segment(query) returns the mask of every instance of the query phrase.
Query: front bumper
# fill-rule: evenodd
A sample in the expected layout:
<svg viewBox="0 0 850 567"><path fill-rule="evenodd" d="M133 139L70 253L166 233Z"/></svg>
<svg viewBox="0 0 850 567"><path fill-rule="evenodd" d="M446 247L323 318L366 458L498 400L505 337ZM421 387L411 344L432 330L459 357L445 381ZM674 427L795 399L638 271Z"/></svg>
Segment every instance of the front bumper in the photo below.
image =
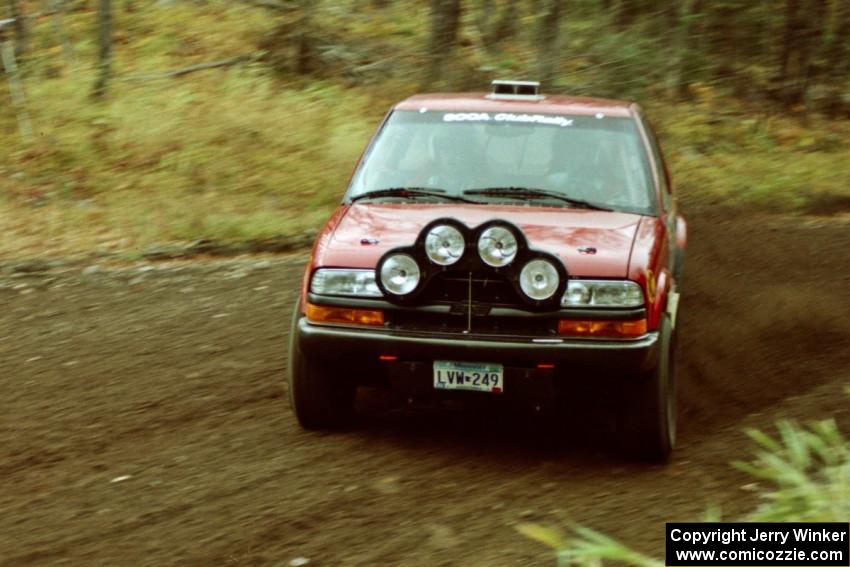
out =
<svg viewBox="0 0 850 567"><path fill-rule="evenodd" d="M390 366L397 371L401 365L402 383L406 374L410 376L410 381L429 380L431 362L435 360L499 363L505 366L506 380L512 375L540 375L538 365L554 365L554 369L543 373L571 382L598 381L602 378L628 376L655 366L659 355L659 337L656 331L638 339L626 340L585 340L531 337L510 337L487 335L465 335L438 333L415 333L376 329L311 324L302 316L296 326L298 346L304 356L344 364L344 368L368 370ZM380 356L395 357L393 364L388 365L379 363Z"/></svg>

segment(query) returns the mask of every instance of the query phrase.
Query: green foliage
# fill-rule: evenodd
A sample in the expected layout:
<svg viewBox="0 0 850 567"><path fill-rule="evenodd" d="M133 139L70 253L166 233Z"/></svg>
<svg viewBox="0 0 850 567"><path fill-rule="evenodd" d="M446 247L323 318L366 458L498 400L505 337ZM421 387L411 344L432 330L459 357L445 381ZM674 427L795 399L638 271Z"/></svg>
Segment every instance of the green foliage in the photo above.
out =
<svg viewBox="0 0 850 567"><path fill-rule="evenodd" d="M139 247L154 242L208 238L229 240L296 232L320 223L343 192L352 166L372 130L366 98L329 85L308 89L285 89L258 69L250 68L235 68L187 82L125 82L114 85L108 105L93 106L88 98L89 74L32 83L29 92L37 138L31 145L20 145L14 128L7 127L1 136L14 148L0 166L0 218L13 227L25 220L30 234L37 228L68 240L59 246L80 250L89 247ZM38 245L36 233L15 244Z"/></svg>
<svg viewBox="0 0 850 567"><path fill-rule="evenodd" d="M702 94L705 98L686 106L655 106L650 108L669 161L674 182L688 203L709 206L726 205L750 207L762 212L800 212L835 213L847 209L841 202L850 197L850 190L842 180L842 164L850 160L850 123L813 118L809 126L804 126L794 119L780 115L768 116L736 104L727 98L714 98L707 86Z"/></svg>
<svg viewBox="0 0 850 567"><path fill-rule="evenodd" d="M748 519L752 521L788 521L843 522L850 516L850 444L840 433L834 420L825 420L812 423L805 428L786 421L778 423L779 436L778 440L758 430L748 430L747 434L758 446L755 460L751 463L741 462L734 464L740 469L773 486L773 490L761 494L763 502Z"/></svg>
<svg viewBox="0 0 850 567"><path fill-rule="evenodd" d="M568 538L555 529L529 523L517 525L517 530L524 535L541 543L551 548L555 551L558 567L575 565L585 567L600 567L606 560L638 567L663 567L664 562L646 556L611 538L593 530L579 526L573 528L574 535Z"/></svg>
<svg viewBox="0 0 850 567"><path fill-rule="evenodd" d="M833 419L811 423L806 427L787 421L777 423L778 439L753 428L746 432L756 445L755 458L750 462L737 462L735 466L751 475L762 483L759 487L762 504L744 519L748 521L778 522L783 521L844 522L850 515L850 443L839 431ZM569 538L556 529L535 524L523 524L517 527L520 533L553 549L559 566L575 565L597 567L608 561L639 567L661 567L664 563L636 552L627 546L603 534L581 526L575 526ZM706 521L720 521L716 510L708 510Z"/></svg>
<svg viewBox="0 0 850 567"><path fill-rule="evenodd" d="M198 239L243 240L302 231L319 225L337 203L360 151L389 105L419 90L429 30L427 5L409 0L312 2L310 19L298 8L283 13L229 0L138 2L131 12L115 4L115 75L107 100L98 105L90 100L96 54L94 2L66 2L65 29L74 49L76 66L67 62L49 17L31 19L29 49L21 68L36 140L22 144L13 111L0 115L0 222L6 234L0 253L79 252L93 249L136 250L155 242ZM678 17L695 27L689 102L670 103L670 83L681 47L666 3L636 0L637 14L623 26L616 11L605 12L598 1L578 0L564 4L556 78L545 90L633 98L648 102L667 153L676 186L687 206L747 205L763 211L832 213L848 209L850 190L843 176L850 158L850 122L809 116L806 123L765 106L735 98L739 87L716 70L726 67L764 91L774 73L783 21L780 10L765 17L765 4L734 0L706 3L706 12ZM537 34L544 3L468 0L444 88L481 90L494 77L532 77L538 66ZM252 62L172 78L147 80L150 75L247 54ZM306 32L317 67L310 75L298 75L292 61L293 37ZM830 0L826 40L843 49L836 1ZM742 57L728 58L727 32L753 39L733 42ZM38 1L19 2L26 14L41 9ZM11 107L7 89L1 88L0 108ZM836 72L836 84L846 85L848 77ZM494 41L495 28L507 35ZM817 51L817 62L830 55Z"/></svg>

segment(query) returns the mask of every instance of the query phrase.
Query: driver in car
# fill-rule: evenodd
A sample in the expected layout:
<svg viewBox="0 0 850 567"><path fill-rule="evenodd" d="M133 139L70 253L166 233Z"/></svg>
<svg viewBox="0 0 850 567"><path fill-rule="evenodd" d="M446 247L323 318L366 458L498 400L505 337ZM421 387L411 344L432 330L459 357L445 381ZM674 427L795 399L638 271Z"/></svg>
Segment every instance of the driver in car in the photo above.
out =
<svg viewBox="0 0 850 567"><path fill-rule="evenodd" d="M429 157L434 171L428 177L424 186L445 189L453 193L468 188L471 181L469 168L471 163L477 163L471 159L473 151L469 144L460 144L448 131L434 132L428 143Z"/></svg>

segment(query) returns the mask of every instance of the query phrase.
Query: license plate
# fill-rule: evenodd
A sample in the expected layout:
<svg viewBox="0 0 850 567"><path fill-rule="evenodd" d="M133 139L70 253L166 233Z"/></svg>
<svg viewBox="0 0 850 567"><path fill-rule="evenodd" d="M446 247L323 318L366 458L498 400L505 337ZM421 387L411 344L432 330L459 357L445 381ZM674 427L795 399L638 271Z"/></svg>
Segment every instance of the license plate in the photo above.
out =
<svg viewBox="0 0 850 567"><path fill-rule="evenodd" d="M504 390L503 375L503 366L499 364L440 361L435 361L433 365L434 373L434 388L442 390L457 390L480 391L494 393L500 393Z"/></svg>

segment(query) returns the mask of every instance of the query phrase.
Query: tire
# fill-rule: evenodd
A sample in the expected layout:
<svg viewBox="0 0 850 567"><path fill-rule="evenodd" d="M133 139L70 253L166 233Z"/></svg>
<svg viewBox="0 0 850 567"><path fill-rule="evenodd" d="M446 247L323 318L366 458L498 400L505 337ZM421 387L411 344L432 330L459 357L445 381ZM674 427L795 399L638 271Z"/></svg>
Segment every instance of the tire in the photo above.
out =
<svg viewBox="0 0 850 567"><path fill-rule="evenodd" d="M306 429L331 429L340 427L349 423L353 415L355 396L355 386L343 378L335 371L337 367L333 362L310 359L300 348L298 325L300 310L297 302L292 317L289 346L289 356L287 368L288 395L291 408L301 426Z"/></svg>
<svg viewBox="0 0 850 567"><path fill-rule="evenodd" d="M681 288L684 269L685 254L685 250L681 248L676 248L674 257L673 278L677 288Z"/></svg>
<svg viewBox="0 0 850 567"><path fill-rule="evenodd" d="M625 443L624 448L629 455L638 460L657 463L667 462L675 446L677 430L677 415L675 365L675 355L676 339L668 315L664 313L660 330L659 355L657 364L653 368L626 379L635 381L625 387L627 395L624 401L623 415L624 419L621 429L621 438Z"/></svg>

